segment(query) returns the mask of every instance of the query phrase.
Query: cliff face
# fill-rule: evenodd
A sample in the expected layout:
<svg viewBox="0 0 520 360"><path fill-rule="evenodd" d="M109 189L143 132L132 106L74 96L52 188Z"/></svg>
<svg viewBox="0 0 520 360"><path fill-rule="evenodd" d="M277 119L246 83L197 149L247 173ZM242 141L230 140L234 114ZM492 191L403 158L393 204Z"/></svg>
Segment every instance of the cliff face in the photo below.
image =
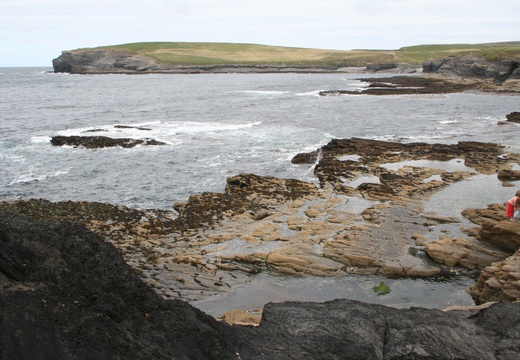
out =
<svg viewBox="0 0 520 360"><path fill-rule="evenodd" d="M439 359L511 359L520 357L520 303L496 304L479 312L457 311L447 312L423 309L396 309L346 300L336 300L320 304L293 302L266 305L260 327L232 326L217 321L182 301L164 300L142 282L123 261L116 249L94 234L80 227L64 223L44 223L0 212L0 359L127 359L356 359L432 358Z"/></svg>
<svg viewBox="0 0 520 360"><path fill-rule="evenodd" d="M55 72L78 73L118 73L143 72L158 66L154 59L134 54L128 51L116 50L93 49L86 51L75 51L69 52L65 51L57 58L53 60L53 67Z"/></svg>
<svg viewBox="0 0 520 360"><path fill-rule="evenodd" d="M431 60L424 62L423 67L423 73L438 73L450 76L473 77L493 79L499 82L504 81L510 78L515 79L520 79L520 62L516 60L488 61L480 57L472 56L465 56L463 57L451 57L443 59Z"/></svg>

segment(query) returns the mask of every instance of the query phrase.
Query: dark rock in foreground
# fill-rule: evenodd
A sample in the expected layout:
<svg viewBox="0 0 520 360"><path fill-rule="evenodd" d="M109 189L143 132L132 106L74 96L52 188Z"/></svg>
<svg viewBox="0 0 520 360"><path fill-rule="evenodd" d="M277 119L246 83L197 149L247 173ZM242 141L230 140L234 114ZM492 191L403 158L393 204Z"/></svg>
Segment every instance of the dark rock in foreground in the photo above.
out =
<svg viewBox="0 0 520 360"><path fill-rule="evenodd" d="M210 358L230 359L234 355L231 351L232 345L223 330L224 326L196 309L181 301L164 301L142 282L122 260L117 250L86 229L64 223L45 224L26 220L21 217L0 213L0 359L165 359Z"/></svg>
<svg viewBox="0 0 520 360"><path fill-rule="evenodd" d="M115 147L119 146L125 148L131 148L140 145L166 145L165 143L151 139L143 139L117 138L113 138L102 136L54 136L51 140L52 145L59 146L70 146L77 147L81 146L87 148L96 148Z"/></svg>
<svg viewBox="0 0 520 360"><path fill-rule="evenodd" d="M267 305L259 328L251 329L233 328L256 340L257 348L247 347L241 351L243 359L419 359L512 359L520 354L518 347L520 339L520 304L497 304L473 316L419 308L397 309L345 300L334 300L323 304L291 302ZM244 335L237 337L241 348ZM260 345L269 343L269 351ZM510 311L511 317L506 315Z"/></svg>
<svg viewBox="0 0 520 360"><path fill-rule="evenodd" d="M246 359L427 359L517 359L520 355L520 303L496 304L475 314L462 311L446 312L416 308L396 309L346 300L336 300L321 304L292 302L266 305L260 327L232 326L218 322L182 301L164 300L142 282L122 260L117 250L86 229L65 223L42 223L0 212L0 358L5 359Z"/></svg>

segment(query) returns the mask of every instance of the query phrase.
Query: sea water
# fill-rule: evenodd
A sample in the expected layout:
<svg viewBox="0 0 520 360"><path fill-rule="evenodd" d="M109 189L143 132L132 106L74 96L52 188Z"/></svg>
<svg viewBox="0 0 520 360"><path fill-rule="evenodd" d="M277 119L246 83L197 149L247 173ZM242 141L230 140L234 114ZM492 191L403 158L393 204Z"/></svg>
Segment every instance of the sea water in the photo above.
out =
<svg viewBox="0 0 520 360"><path fill-rule="evenodd" d="M0 199L36 197L52 200L79 200L108 202L139 208L170 208L175 201L186 200L190 194L206 191L223 191L227 177L242 173L249 173L315 181L310 165L292 165L290 159L298 153L317 149L335 138L358 137L408 142L415 141L453 143L466 140L500 143L509 147L511 151L520 151L518 124L498 125L508 113L519 110L520 102L518 96L477 93L429 95L370 96L366 95L318 96L320 90L362 89L367 85L359 80L362 74L208 74L186 75L82 75L54 74L43 68L1 68L0 77ZM129 149L116 148L90 149L51 146L50 138L57 135L99 135L112 137L151 138L164 142L167 146L140 146ZM134 128L115 128L117 124Z"/></svg>
<svg viewBox="0 0 520 360"><path fill-rule="evenodd" d="M455 143L459 141L480 141L503 144L509 151L520 152L520 128L517 124L498 125L511 112L520 110L519 96L472 92L455 94L378 96L360 95L319 96L321 90L359 90L366 87L361 74L236 74L146 75L83 75L55 74L48 68L0 68L0 200L23 198L43 198L54 201L69 200L97 201L139 208L156 208L171 209L173 202L186 200L190 194L206 191L223 191L228 177L244 172L315 182L312 165L293 165L290 160L298 153L315 150L335 138L355 137L406 142ZM427 210L459 214L469 203L474 207L484 207L490 202L503 202L514 190L503 188L495 176L476 179L486 187L485 198L467 194L457 197L464 184L447 195L440 194L433 205L427 205ZM57 135L102 136L132 138L150 138L165 142L165 146L138 146L130 149L116 148L92 149L51 146L50 138ZM326 297L346 296L343 291L331 292L332 286L326 285ZM366 281L359 276L355 288L366 287ZM293 281L294 294L305 285ZM467 297L456 296L458 302L469 302ZM265 278L259 278L260 287L265 287ZM431 296L424 295L422 300L432 302ZM439 297L444 299L448 291L441 291ZM270 280L275 290L278 281ZM337 288L344 289L351 285L343 284ZM394 304L404 299L391 299Z"/></svg>

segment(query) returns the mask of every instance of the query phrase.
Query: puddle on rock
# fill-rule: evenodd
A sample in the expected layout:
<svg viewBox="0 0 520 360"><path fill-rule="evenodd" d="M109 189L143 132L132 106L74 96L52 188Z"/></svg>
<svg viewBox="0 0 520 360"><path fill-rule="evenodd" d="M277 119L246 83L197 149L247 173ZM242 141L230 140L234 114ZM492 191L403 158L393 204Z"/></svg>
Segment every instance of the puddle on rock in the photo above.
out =
<svg viewBox="0 0 520 360"><path fill-rule="evenodd" d="M357 188L360 185L364 183L371 183L380 184L380 180L378 176L372 175L368 176L362 176L358 177L351 181L344 181L343 184L353 188Z"/></svg>
<svg viewBox="0 0 520 360"><path fill-rule="evenodd" d="M426 160L414 160L392 163L387 163L379 165L388 170L397 171L401 168L405 166L419 167L426 168L432 168L439 169L451 172L460 171L474 172L477 173L477 172L474 168L468 167L464 164L464 159L457 158L448 161Z"/></svg>
<svg viewBox="0 0 520 360"><path fill-rule="evenodd" d="M345 155L338 157L337 160L342 161L351 161L358 162L362 157L358 155Z"/></svg>
<svg viewBox="0 0 520 360"><path fill-rule="evenodd" d="M221 316L231 310L252 310L262 308L267 302L301 301L316 302L322 302L335 299L348 299L400 308L419 307L441 309L451 306L475 305L465 289L473 284L474 280L468 277L459 277L453 278L448 281L436 281L429 279L391 279L378 276L348 275L337 277L320 277L308 276L302 277L274 276L263 273L258 275L249 283L235 286L230 292L222 293L202 300L190 302L192 305L215 317ZM383 295L377 295L372 289L382 281L390 287L390 293Z"/></svg>
<svg viewBox="0 0 520 360"><path fill-rule="evenodd" d="M218 317L231 310L251 310L262 308L267 302L301 301L320 302L336 299L348 299L400 308L419 307L441 309L451 306L464 306L475 305L472 299L466 292L466 288L474 284L474 279L467 276L457 276L445 281L437 281L433 279L416 279L404 278L394 279L372 275L357 275L351 274L335 277L326 277L304 276L300 277L276 276L263 272L250 278L251 281L234 286L231 290L214 295L201 300L191 301L192 305L213 316ZM496 175L481 175L472 168L465 166L462 159L454 159L449 161L420 160L380 165L388 169L397 171L402 166L426 167L442 169L446 171L469 171L478 174L466 180L452 184L424 200L424 213L431 213L460 219L460 223L446 224L435 224L427 236L427 240L435 240L440 236L465 237L459 228L476 226L461 215L461 211L468 208L486 208L488 204L505 202L515 193L515 188L502 186ZM280 242L264 243L260 246L235 239L217 246L225 245L225 249L209 246L206 250L216 250L212 254L227 254L248 253L261 250L267 252L280 246ZM356 197L347 197L347 201L336 209L358 214L375 203ZM372 288L382 281L392 289L389 294L377 295ZM374 181L376 177L360 177L347 185L357 187L356 183ZM424 181L439 180L438 174ZM312 205L312 201L299 211ZM520 185L520 181L513 183Z"/></svg>
<svg viewBox="0 0 520 360"><path fill-rule="evenodd" d="M476 175L466 180L455 183L445 188L434 194L425 201L424 208L424 213L436 213L440 215L449 217L454 216L462 219L461 212L468 208L487 208L487 205L495 203L502 204L512 197L520 185L520 181L511 182L518 186L512 187L504 187L496 175Z"/></svg>
<svg viewBox="0 0 520 360"><path fill-rule="evenodd" d="M284 242L282 241L263 241L259 243L251 243L238 239L234 239L216 244L212 244L202 247L202 250L205 250L211 253L211 257L218 256L230 256L240 254L251 254L257 252L263 252L267 253L280 247Z"/></svg>

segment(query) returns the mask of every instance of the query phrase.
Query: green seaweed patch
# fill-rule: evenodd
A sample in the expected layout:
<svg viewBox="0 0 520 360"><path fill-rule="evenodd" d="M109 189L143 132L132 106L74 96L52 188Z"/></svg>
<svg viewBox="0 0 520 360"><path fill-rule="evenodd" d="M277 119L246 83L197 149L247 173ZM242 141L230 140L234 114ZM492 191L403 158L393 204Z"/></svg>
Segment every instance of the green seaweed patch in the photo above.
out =
<svg viewBox="0 0 520 360"><path fill-rule="evenodd" d="M390 287L383 282L380 282L380 284L376 286L373 287L374 292L378 295L384 295L390 293Z"/></svg>

